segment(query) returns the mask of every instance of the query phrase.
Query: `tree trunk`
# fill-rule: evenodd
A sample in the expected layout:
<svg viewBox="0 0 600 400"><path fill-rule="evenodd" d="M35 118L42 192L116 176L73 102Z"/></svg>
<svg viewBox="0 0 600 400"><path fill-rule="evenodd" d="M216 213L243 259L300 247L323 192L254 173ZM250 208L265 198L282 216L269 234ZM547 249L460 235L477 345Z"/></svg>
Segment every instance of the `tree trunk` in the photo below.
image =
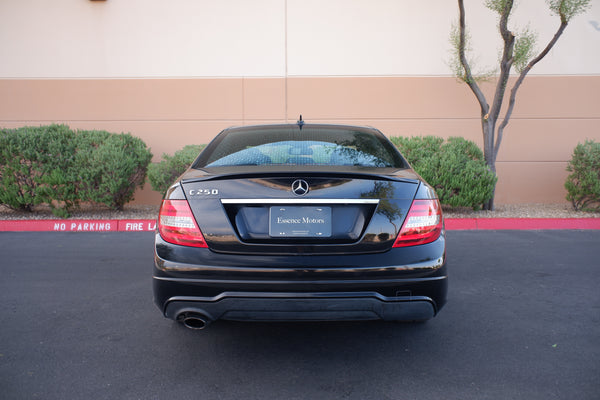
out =
<svg viewBox="0 0 600 400"><path fill-rule="evenodd" d="M496 160L494 149L495 126L496 124L494 120L487 115L482 117L482 129L484 145L484 155L485 161L490 171L496 174L496 168L495 164ZM494 188L490 200L483 205L483 210L494 210L494 206L495 186Z"/></svg>

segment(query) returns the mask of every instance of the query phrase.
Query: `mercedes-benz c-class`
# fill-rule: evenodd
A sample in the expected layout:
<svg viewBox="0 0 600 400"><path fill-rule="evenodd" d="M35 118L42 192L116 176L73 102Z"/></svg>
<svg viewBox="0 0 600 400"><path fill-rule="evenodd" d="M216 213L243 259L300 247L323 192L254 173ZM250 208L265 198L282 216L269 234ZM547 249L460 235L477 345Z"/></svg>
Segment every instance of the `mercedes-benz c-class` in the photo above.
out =
<svg viewBox="0 0 600 400"><path fill-rule="evenodd" d="M153 283L155 303L166 317L181 322L187 327L199 329L218 319L254 321L290 321L361 320L422 321L434 317L446 302L447 282L444 224L441 207L434 190L416 173L392 143L379 131L373 128L340 125L308 124L300 121L296 124L250 126L227 129L218 134L166 193L159 212L155 244Z"/></svg>

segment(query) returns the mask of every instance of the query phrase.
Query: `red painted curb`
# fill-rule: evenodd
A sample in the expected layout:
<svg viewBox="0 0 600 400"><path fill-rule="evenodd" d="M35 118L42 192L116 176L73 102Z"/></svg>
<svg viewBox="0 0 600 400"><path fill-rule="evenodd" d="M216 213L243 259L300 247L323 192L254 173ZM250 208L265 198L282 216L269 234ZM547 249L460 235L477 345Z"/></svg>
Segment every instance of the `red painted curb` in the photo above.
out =
<svg viewBox="0 0 600 400"><path fill-rule="evenodd" d="M156 227L156 220L0 220L0 231L12 231L47 232L51 231L58 232L135 232L154 231Z"/></svg>
<svg viewBox="0 0 600 400"><path fill-rule="evenodd" d="M458 218L454 219L446 219L445 222L447 230L546 230L569 229L600 229L600 218L471 218L461 219Z"/></svg>
<svg viewBox="0 0 600 400"><path fill-rule="evenodd" d="M16 232L21 231L40 232L147 232L156 230L156 220L142 219L130 219L126 220L0 220L0 232ZM546 230L569 229L600 229L600 218L463 218L451 218L445 220L446 230Z"/></svg>
<svg viewBox="0 0 600 400"><path fill-rule="evenodd" d="M445 219L445 228L448 230L473 230L477 229L477 220L474 218L458 218L454 219Z"/></svg>

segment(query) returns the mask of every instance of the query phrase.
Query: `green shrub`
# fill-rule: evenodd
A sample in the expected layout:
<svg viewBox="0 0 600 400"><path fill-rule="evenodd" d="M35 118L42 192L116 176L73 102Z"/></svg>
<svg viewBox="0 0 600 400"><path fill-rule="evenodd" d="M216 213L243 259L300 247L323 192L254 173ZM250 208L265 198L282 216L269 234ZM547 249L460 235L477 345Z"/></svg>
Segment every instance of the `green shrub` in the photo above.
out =
<svg viewBox="0 0 600 400"><path fill-rule="evenodd" d="M173 156L166 154L162 155L163 160L158 163L153 163L148 166L148 176L152 189L164 195L169 187L190 165L206 145L202 144L200 145L187 145L182 149L175 152Z"/></svg>
<svg viewBox="0 0 600 400"><path fill-rule="evenodd" d="M423 169L433 156L439 155L444 139L440 137L432 136L426 136L422 137L391 137L390 139L414 168Z"/></svg>
<svg viewBox="0 0 600 400"><path fill-rule="evenodd" d="M578 144L573 151L572 157L567 167L567 171L572 173L567 178L565 185L567 192L567 200L571 201L575 210L596 211L600 211L600 143L588 140L583 144Z"/></svg>
<svg viewBox="0 0 600 400"><path fill-rule="evenodd" d="M31 211L33 207L39 204L47 204L51 206L55 214L61 216L68 214L68 209L77 203L76 187L70 174L75 147L73 142L74 134L66 125L51 125L38 127L25 127L14 129L4 129L0 131L0 203L12 209L26 211Z"/></svg>
<svg viewBox="0 0 600 400"><path fill-rule="evenodd" d="M114 134L103 131L78 131L77 136L77 145L76 164L80 175L79 192L81 200L104 204L112 209L121 210L126 203L132 200L136 189L143 186L146 178L147 169L153 154L147 149L146 145L141 139L128 134Z"/></svg>
<svg viewBox="0 0 600 400"><path fill-rule="evenodd" d="M392 137L391 139L419 175L434 187L442 204L446 206L457 207L470 207L477 210L492 197L497 178L490 170L485 163L483 154L476 144L463 138L457 137L451 137L445 142L441 137L428 136L424 137Z"/></svg>
<svg viewBox="0 0 600 400"><path fill-rule="evenodd" d="M64 125L50 125L46 126L0 130L0 203L16 210L32 211L33 207L39 204L48 204L56 216L67 217L71 208L82 202L96 202L105 204L114 209L122 209L123 205L132 199L136 187L143 185L148 165L152 156L143 141L128 134L114 134L102 131L86 131L74 132Z"/></svg>

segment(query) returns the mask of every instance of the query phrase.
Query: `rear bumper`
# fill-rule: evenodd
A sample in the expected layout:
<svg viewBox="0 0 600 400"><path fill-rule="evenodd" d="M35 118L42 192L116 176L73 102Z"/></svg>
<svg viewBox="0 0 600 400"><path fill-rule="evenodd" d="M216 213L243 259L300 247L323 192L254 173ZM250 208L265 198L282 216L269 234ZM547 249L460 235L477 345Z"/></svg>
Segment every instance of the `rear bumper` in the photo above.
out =
<svg viewBox="0 0 600 400"><path fill-rule="evenodd" d="M383 296L377 293L362 292L336 293L257 293L229 292L213 298L204 298L184 297L171 299L166 305L165 316L174 320L179 320L189 313L203 314L207 320L221 319L247 321L314 321L369 320L381 319L391 321L405 321L426 320L432 318L437 311L432 299L425 297L400 296L392 298Z"/></svg>
<svg viewBox="0 0 600 400"><path fill-rule="evenodd" d="M447 289L446 265L433 271L431 276L411 277L382 277L378 279L335 279L313 280L300 279L274 280L195 278L153 276L155 302L167 318L180 321L188 314L202 314L208 322L220 319L258 321L281 320L312 321L321 320L371 320L376 319L402 321L426 320L434 317L445 304Z"/></svg>
<svg viewBox="0 0 600 400"><path fill-rule="evenodd" d="M388 252L376 254L342 255L234 255L215 253L208 249L190 249L174 245L167 246L158 235L153 282L155 303L166 317L180 321L185 315L202 314L209 320L226 319L239 320L426 320L436 315L446 302L447 284L447 269L445 261L445 243L443 235L435 242L418 246L392 249Z"/></svg>

